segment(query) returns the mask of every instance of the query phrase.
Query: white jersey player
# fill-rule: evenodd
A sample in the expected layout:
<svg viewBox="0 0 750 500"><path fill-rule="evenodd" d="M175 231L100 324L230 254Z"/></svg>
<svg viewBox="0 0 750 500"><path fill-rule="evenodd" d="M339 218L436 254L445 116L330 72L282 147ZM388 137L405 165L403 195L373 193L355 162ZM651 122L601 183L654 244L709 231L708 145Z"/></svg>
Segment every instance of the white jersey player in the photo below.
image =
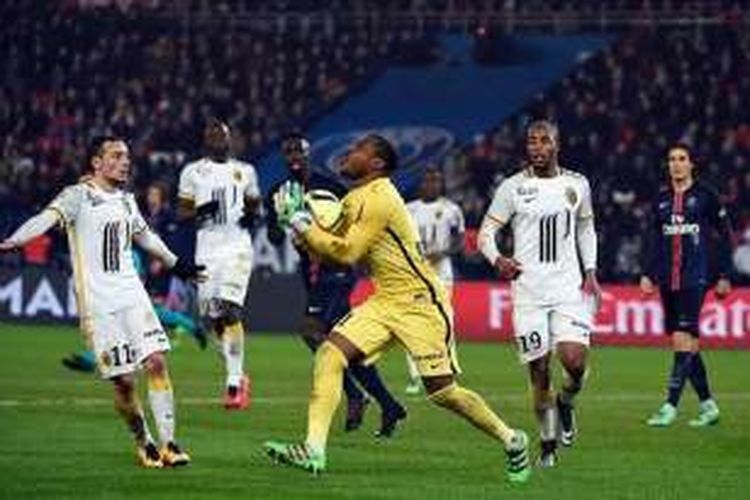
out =
<svg viewBox="0 0 750 500"><path fill-rule="evenodd" d="M132 248L133 241L161 260L176 274L184 278L199 277L201 267L176 257L146 224L132 194L121 190L128 178L130 167L129 151L124 141L114 137L103 137L94 141L90 158L93 175L75 185L67 187L38 215L30 219L0 245L0 251L18 248L59 223L64 226L68 235L80 322L89 348L94 351L100 374L114 383L116 407L135 436L141 465L154 468L188 464L191 458L174 443L174 403L165 354L169 349L169 342L134 266ZM134 372L143 365L147 375L151 408L158 430L162 446L161 453L156 447L149 433L135 390Z"/></svg>
<svg viewBox="0 0 750 500"><path fill-rule="evenodd" d="M521 362L528 364L534 392L534 405L541 428L542 450L540 465L553 466L556 461L556 444L555 403L551 398L549 362L551 352L555 350L565 370L566 380L556 400L562 432L561 443L570 446L575 434L572 400L581 389L592 324L592 316L600 301L601 293L596 277L596 237L589 183L584 176L560 167L557 161L559 139L557 127L545 120L531 123L527 131L527 153L529 166L502 182L496 192L480 229L479 246L486 258L507 278L512 279L513 324ZM512 230L514 253L512 258L500 255L494 236L500 228L509 224ZM585 281L581 274L581 266L585 273Z"/></svg>
<svg viewBox="0 0 750 500"><path fill-rule="evenodd" d="M434 167L425 170L421 186L420 198L407 204L408 209L416 226L420 238L421 252L436 272L445 286L449 296L452 295L454 276L451 256L461 251L465 229L464 217L460 208L457 204L443 196L443 187L444 181L442 172ZM416 366L408 354L406 355L409 379L405 392L412 395L417 394L421 391L421 379Z"/></svg>
<svg viewBox="0 0 750 500"><path fill-rule="evenodd" d="M227 371L224 405L227 409L243 409L249 406L249 379L244 372L244 333L242 318L253 262L253 248L247 222L261 199L256 172L252 165L234 159L229 156L231 138L228 125L214 119L205 127L204 142L208 155L185 166L180 175L179 186L180 209L182 217L195 217L197 223L196 262L205 265L209 278L198 286L198 298L201 315L210 327L220 338Z"/></svg>

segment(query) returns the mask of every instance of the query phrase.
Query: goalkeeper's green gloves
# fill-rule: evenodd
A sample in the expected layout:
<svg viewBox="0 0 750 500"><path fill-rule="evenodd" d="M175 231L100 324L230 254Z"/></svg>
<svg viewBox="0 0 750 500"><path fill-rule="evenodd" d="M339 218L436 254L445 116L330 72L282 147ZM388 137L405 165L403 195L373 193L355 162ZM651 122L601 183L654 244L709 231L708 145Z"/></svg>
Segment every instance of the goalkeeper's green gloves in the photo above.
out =
<svg viewBox="0 0 750 500"><path fill-rule="evenodd" d="M283 228L291 228L298 233L304 233L310 226L312 222L312 218L305 208L304 195L304 191L302 185L295 181L287 181L281 186L273 196L274 208L276 212L279 225Z"/></svg>

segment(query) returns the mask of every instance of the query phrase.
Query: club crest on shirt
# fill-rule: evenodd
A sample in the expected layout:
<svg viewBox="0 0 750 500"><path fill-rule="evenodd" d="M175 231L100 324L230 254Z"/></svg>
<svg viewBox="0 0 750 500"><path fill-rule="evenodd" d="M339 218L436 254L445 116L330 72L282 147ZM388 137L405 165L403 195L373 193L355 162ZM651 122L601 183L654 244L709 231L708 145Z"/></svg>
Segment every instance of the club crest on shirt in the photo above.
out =
<svg viewBox="0 0 750 500"><path fill-rule="evenodd" d="M443 211L439 209L435 213L435 218L436 220L440 220L441 219L443 215Z"/></svg>
<svg viewBox="0 0 750 500"><path fill-rule="evenodd" d="M575 207L578 200L578 195L575 189L571 187L567 187L565 191L565 197L571 208Z"/></svg>
<svg viewBox="0 0 750 500"><path fill-rule="evenodd" d="M107 367L111 366L112 362L111 356L110 356L109 352L105 351L100 356L100 362L102 366Z"/></svg>
<svg viewBox="0 0 750 500"><path fill-rule="evenodd" d="M234 180L239 183L240 182L242 181L242 172L239 170L234 170L233 175Z"/></svg>

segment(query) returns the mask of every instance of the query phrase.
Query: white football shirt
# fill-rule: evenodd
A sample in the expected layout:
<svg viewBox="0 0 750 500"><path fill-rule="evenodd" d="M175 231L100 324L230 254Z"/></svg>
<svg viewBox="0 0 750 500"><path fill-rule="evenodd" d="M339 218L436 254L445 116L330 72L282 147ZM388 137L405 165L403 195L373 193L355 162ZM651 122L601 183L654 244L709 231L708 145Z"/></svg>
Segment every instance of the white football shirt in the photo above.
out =
<svg viewBox="0 0 750 500"><path fill-rule="evenodd" d="M443 196L433 201L429 202L419 199L408 203L407 207L416 225L424 253L428 256L432 254L445 252L449 250L451 245L452 234L465 232L465 223L461 208L455 203ZM444 255L435 261L429 260L443 283L449 285L453 285L453 271L450 255Z"/></svg>
<svg viewBox="0 0 750 500"><path fill-rule="evenodd" d="M124 309L149 300L135 267L132 252L132 237L148 228L138 208L133 194L120 190L108 192L89 181L66 187L46 208L59 213L67 231L80 317L90 314L102 314Z"/></svg>
<svg viewBox="0 0 750 500"><path fill-rule="evenodd" d="M226 162L216 162L206 157L184 166L179 181L179 197L193 201L196 207L215 200L219 202L219 210L215 217L197 231L196 260L201 261L217 257L220 253L252 250L252 244L249 232L238 224L244 213L244 198L260 198L257 175L253 165L229 158Z"/></svg>
<svg viewBox="0 0 750 500"><path fill-rule="evenodd" d="M518 278L512 282L513 303L521 305L551 305L580 302L583 298L581 291L582 277L578 256L576 233L578 221L593 216L590 187L584 175L562 168L557 176L548 178L536 177L531 169L525 169L502 182L496 191L486 216L502 224L510 223L512 228L514 251L513 257L521 264L522 272Z"/></svg>

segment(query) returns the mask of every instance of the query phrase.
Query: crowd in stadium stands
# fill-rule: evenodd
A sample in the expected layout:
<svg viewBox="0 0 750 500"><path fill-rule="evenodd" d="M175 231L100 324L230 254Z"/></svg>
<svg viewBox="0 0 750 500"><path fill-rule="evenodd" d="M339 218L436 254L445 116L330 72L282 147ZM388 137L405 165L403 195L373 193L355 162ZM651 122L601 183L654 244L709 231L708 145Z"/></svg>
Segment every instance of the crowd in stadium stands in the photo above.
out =
<svg viewBox="0 0 750 500"><path fill-rule="evenodd" d="M112 16L100 11L86 11L73 16L50 7L27 11L8 9L2 13L6 26L0 34L0 67L3 77L0 87L0 134L3 138L0 171L0 196L20 206L33 207L48 199L56 187L75 180L81 173L87 139L106 130L130 138L137 166L136 185L142 189L153 177L173 181L177 164L200 149L200 131L206 115L223 115L238 132L236 150L241 157L253 157L282 133L303 124L336 102L374 70L377 59L399 43L399 34L389 30L364 29L358 24L307 26L234 27L222 23L193 29L146 14Z"/></svg>
<svg viewBox="0 0 750 500"><path fill-rule="evenodd" d="M61 187L81 176L87 139L106 131L128 136L134 156L135 187L143 196L151 223L181 244L190 236L182 234L165 204L146 201L158 197L168 201L180 166L199 151L201 126L206 115L222 114L238 132L236 149L241 157L252 158L290 129L300 129L369 80L387 58L423 49L415 30L360 19L337 24L334 20L278 16L278 22L236 25L226 18L204 25L177 22L136 9L116 16L108 9L86 9L71 15L59 6L86 2L35 3L28 0L0 6L5 25L0 37L0 235L5 235ZM649 199L662 174L665 146L676 138L694 145L702 174L715 182L733 208L739 242L734 263L750 277L750 36L739 29L693 29L656 32L645 29L632 30L611 47L577 66L573 73L493 131L476 138L475 143L457 150L446 160L450 194L462 204L469 228L477 228L496 184L519 166L524 125L530 117L549 116L561 124L564 163L582 170L592 179L600 234L602 278L607 281L633 280L639 273ZM478 8L491 2L495 8L526 9L538 1L440 1L388 1L394 9L463 8ZM54 264L60 238L39 240L22 255L2 258ZM268 10L322 9L320 1L267 2ZM488 267L471 251L460 269L470 275L487 275ZM666 1L607 1L613 7L663 6ZM177 2L211 10L237 2ZM336 5L354 9L369 5L369 1L343 0ZM578 6L576 0L560 0L559 7ZM160 5L159 1L121 3Z"/></svg>
<svg viewBox="0 0 750 500"><path fill-rule="evenodd" d="M718 188L725 202L731 207L739 246L739 259L747 273L747 247L750 243L750 70L750 34L741 30L691 30L657 32L646 30L633 31L611 47L577 67L575 71L491 133L478 137L473 145L458 152L448 163L452 192L461 200L470 225L476 227L497 183L518 168L522 154L518 138L523 137L523 127L531 117L551 117L560 125L562 132L563 163L586 173L592 181L597 209L603 276L606 281L632 280L639 275L651 200L656 188L664 180L666 148L671 142L684 141L694 148L700 174Z"/></svg>

